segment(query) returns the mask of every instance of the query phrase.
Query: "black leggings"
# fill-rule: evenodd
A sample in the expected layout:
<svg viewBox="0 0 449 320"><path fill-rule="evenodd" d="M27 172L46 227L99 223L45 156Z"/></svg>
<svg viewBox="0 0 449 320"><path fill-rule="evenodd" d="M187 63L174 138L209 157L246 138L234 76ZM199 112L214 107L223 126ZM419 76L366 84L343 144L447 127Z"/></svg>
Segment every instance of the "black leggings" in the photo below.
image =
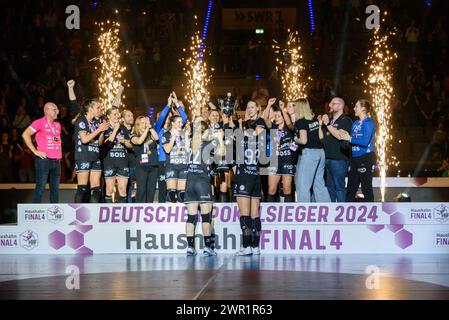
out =
<svg viewBox="0 0 449 320"><path fill-rule="evenodd" d="M158 178L158 166L144 166L136 165L136 184L137 190L136 199L136 203L153 203L155 194L157 180Z"/></svg>
<svg viewBox="0 0 449 320"><path fill-rule="evenodd" d="M376 161L375 154L373 153L369 153L359 157L351 158L350 163L350 170L348 174L348 180L346 198L346 202L356 202L356 194L360 184L361 184L362 192L364 196L364 202L374 202L374 194L372 184L373 177L373 173L372 168Z"/></svg>
<svg viewBox="0 0 449 320"><path fill-rule="evenodd" d="M158 171L158 202L161 203L165 203L167 194L165 174L165 162L159 162Z"/></svg>

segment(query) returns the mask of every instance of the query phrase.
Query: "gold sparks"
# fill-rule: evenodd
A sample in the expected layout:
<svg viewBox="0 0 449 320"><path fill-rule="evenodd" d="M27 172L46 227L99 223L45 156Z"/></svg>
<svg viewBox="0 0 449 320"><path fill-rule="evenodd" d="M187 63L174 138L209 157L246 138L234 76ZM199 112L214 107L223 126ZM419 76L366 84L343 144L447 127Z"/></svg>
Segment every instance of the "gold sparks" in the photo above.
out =
<svg viewBox="0 0 449 320"><path fill-rule="evenodd" d="M196 31L194 35L191 39L191 44L189 50L188 49L189 56L180 60L180 62L184 61L184 65L183 69L185 78L187 82L186 87L186 99L189 104L189 108L193 115L199 114L202 107L207 105L210 94L208 90L208 85L211 79L210 71L205 61L205 45L201 46L202 41L199 35L199 31ZM188 50L184 49L182 50L185 52Z"/></svg>
<svg viewBox="0 0 449 320"><path fill-rule="evenodd" d="M99 83L100 99L105 110L110 109L120 86L125 87L126 80L122 80L122 73L127 69L120 64L120 55L118 51L119 47L119 30L120 24L116 22L107 20L107 22L102 22L97 24L100 28L100 35L98 39L100 50L100 55L99 59L100 63L100 75L98 81Z"/></svg>
<svg viewBox="0 0 449 320"><path fill-rule="evenodd" d="M298 30L294 32L290 32L284 49L280 47L274 39L273 49L278 56L276 59L277 70L281 70L282 91L284 98L288 101L294 101L298 99L307 97L307 84L310 78L305 76L305 67L301 51L300 40L298 34Z"/></svg>
<svg viewBox="0 0 449 320"><path fill-rule="evenodd" d="M383 34L376 28L371 38L372 47L369 51L368 57L365 62L369 69L368 78L364 80L372 99L374 112L377 119L378 126L376 144L377 157L381 181L381 190L382 202L385 198L386 176L390 164L398 165L395 157L389 156L389 147L392 140L391 129L391 118L390 106L393 94L392 77L392 63L397 57L390 47L388 41L390 36L395 34L393 33Z"/></svg>

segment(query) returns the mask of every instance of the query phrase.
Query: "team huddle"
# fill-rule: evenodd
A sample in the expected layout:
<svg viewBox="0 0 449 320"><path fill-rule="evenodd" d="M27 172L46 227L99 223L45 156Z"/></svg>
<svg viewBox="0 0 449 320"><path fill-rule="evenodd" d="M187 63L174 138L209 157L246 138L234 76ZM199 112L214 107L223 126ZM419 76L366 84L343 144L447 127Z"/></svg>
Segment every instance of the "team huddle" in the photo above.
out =
<svg viewBox="0 0 449 320"><path fill-rule="evenodd" d="M100 101L95 99L88 100L78 106L73 88L75 84L73 80L68 82L70 106L79 113L74 119L75 165L78 186L75 196L75 203L120 202L132 202L131 192L135 183L136 203L152 203L158 189L158 202L185 203L188 210L186 229L189 256L195 254L194 232L200 213L202 230L204 238L204 255L215 256L212 212L213 202L237 202L239 208L242 233L242 247L238 255L260 254L259 243L262 226L259 214L260 201L275 202L354 202L360 183L365 201L374 201L372 186L372 169L375 162L374 146L375 128L373 120L369 117L370 105L367 100L358 100L354 109L357 119L354 123L343 111L345 104L342 98L336 97L329 103L329 114L315 116L306 98L285 102L271 98L263 111L257 101L248 100L244 116L237 119L229 94L225 102L219 100L219 108L210 102L207 106L191 107L190 121L183 104L174 92L170 93L167 104L159 114L154 124L146 114L135 118L130 110L120 110L122 87L110 107L106 111ZM46 118L51 120L57 116L57 107L50 102L56 114ZM37 132L32 123L30 135Z"/></svg>

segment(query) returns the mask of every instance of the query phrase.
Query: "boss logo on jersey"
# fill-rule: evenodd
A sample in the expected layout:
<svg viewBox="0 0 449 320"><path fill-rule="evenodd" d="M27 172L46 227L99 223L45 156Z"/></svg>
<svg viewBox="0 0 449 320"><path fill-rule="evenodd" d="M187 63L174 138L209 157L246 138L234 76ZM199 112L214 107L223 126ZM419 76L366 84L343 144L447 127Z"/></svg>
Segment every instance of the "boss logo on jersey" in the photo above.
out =
<svg viewBox="0 0 449 320"><path fill-rule="evenodd" d="M111 158L124 158L126 157L126 153L124 152L110 152L109 155Z"/></svg>
<svg viewBox="0 0 449 320"><path fill-rule="evenodd" d="M99 153L99 148L96 146L90 146L89 144L88 149L88 151L91 152Z"/></svg>
<svg viewBox="0 0 449 320"><path fill-rule="evenodd" d="M284 150L276 153L278 154L276 155L283 157L291 155L291 154L290 150Z"/></svg>
<svg viewBox="0 0 449 320"><path fill-rule="evenodd" d="M173 164L186 164L186 160L181 158L176 158L174 159L170 159L170 163Z"/></svg>

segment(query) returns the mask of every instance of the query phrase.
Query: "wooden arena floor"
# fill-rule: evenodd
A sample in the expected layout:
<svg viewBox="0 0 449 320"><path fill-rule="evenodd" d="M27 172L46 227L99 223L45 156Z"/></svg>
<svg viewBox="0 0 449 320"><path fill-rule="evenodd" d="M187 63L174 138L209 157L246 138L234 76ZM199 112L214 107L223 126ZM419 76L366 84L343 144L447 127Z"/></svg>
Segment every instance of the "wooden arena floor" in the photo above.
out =
<svg viewBox="0 0 449 320"><path fill-rule="evenodd" d="M186 257L182 255L146 255L0 255L0 299L118 299L217 300L238 300L242 299L267 300L288 299L286 300L329 299L362 300L369 299L393 300L412 299L449 299L449 255L266 255L247 257L238 257L231 255L220 255L216 257ZM66 283L69 275L65 273L68 266L76 266L80 272L80 290L67 290ZM380 271L380 277L373 280L367 272L367 268Z"/></svg>

